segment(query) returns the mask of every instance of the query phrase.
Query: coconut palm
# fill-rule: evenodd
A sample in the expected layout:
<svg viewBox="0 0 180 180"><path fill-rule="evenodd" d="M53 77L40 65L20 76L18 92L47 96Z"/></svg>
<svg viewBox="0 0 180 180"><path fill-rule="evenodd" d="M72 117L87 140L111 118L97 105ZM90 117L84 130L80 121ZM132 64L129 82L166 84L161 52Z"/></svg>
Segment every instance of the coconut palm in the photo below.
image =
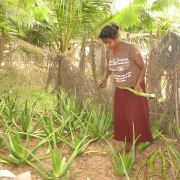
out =
<svg viewBox="0 0 180 180"><path fill-rule="evenodd" d="M60 52L65 52L69 48L71 39L74 38L82 37L84 29L86 27L87 37L98 34L98 32L105 24L109 23L113 20L115 23L119 24L122 29L129 32L144 32L155 31L158 25L166 30L170 27L171 23L166 16L156 12L167 12L167 8L175 4L178 9L180 2L177 0L155 0L151 5L148 0L133 0L128 7L119 12L114 16L111 11L113 0L104 1L104 0L55 0L47 0L43 1L37 0L14 0L13 2L10 0L2 0L0 7L0 25L9 29L6 31L33 44L40 46L45 44Z"/></svg>
<svg viewBox="0 0 180 180"><path fill-rule="evenodd" d="M180 8L180 4L179 0L165 0L167 1L161 0L154 0L151 4L149 0L132 0L128 7L125 8L121 11L117 13L114 19L115 22L120 25L122 29L130 32L139 31L153 31L158 27L156 26L161 26L161 22L163 24L162 27L164 26L163 21L168 22L166 23L167 25L169 20L168 15L168 8L175 6L176 8Z"/></svg>
<svg viewBox="0 0 180 180"><path fill-rule="evenodd" d="M21 1L16 0L12 3L11 1L5 1L3 0L2 4L6 12L3 14L4 20L9 27L9 33L10 33L37 45L40 41L40 44L46 44L61 52L68 50L70 39L72 38L81 37L85 27L86 28L89 36L108 21L112 19L111 10L111 6L112 0L105 1L103 0L60 0L48 0L44 1L36 0L21 0ZM17 5L19 1L21 6ZM18 11L15 10L18 9Z"/></svg>
<svg viewBox="0 0 180 180"><path fill-rule="evenodd" d="M169 30L177 32L178 31L177 24L180 22L177 22L179 15L176 15L179 13L175 13L175 18L169 16L168 12L171 7L174 7L175 10L178 10L180 8L180 4L179 0L165 0L167 1L161 0L131 0L128 7L125 8L116 13L113 19L113 21L119 25L121 27L122 33L121 37L125 39L127 39L127 34L131 32L131 41L138 45L140 47L145 49L148 48L149 50L149 37L153 35L155 41L156 40L162 36ZM151 35L148 33L151 32Z"/></svg>
<svg viewBox="0 0 180 180"><path fill-rule="evenodd" d="M79 0L62 0L61 2L56 0L54 0L50 2L51 12L52 12L51 17L52 20L50 24L46 26L44 33L45 37L50 44L53 45L52 42L56 42L55 43L54 49L56 49L61 52L62 52L66 51L69 47L69 43L71 38L77 38L82 36L83 34L84 28L86 28L89 36L93 34L91 33L98 29L100 24L105 25L103 24L112 19L112 17L110 13L111 1L104 2L103 0L93 0L95 1L87 0L83 0L85 1Z"/></svg>

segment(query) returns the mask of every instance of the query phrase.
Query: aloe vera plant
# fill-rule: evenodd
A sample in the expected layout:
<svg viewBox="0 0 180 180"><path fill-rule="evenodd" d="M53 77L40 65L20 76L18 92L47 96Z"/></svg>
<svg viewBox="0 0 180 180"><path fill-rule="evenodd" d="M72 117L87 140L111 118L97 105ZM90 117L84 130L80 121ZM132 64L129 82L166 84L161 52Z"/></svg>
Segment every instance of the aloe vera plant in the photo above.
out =
<svg viewBox="0 0 180 180"><path fill-rule="evenodd" d="M117 175L122 176L126 176L128 180L130 180L130 179L129 175L132 170L133 167L135 162L134 155L135 157L135 147L136 146L132 145L129 155L126 154L126 148L124 147L122 154L117 154L116 150L113 147L110 143L106 140L109 146L113 156L113 160L110 156L109 158L112 165Z"/></svg>
<svg viewBox="0 0 180 180"><path fill-rule="evenodd" d="M89 135L82 134L82 133L77 131L77 128L75 131L73 130L70 131L71 137L71 142L69 142L69 140L65 137L62 136L60 137L61 141L62 141L69 146L72 151L73 151L79 146L80 142L81 144L82 145L78 148L82 148L81 149L78 153L78 155L84 153L84 152L86 148L90 143L94 141L95 140L91 139ZM81 142L83 139L85 140L81 143Z"/></svg>
<svg viewBox="0 0 180 180"><path fill-rule="evenodd" d="M48 135L52 134L53 130L53 124L52 126L53 116L50 112L50 116L49 117L46 113L46 110L45 113L41 114L40 112L38 115L37 121L38 121L42 131L44 132L42 133L46 136L50 136Z"/></svg>
<svg viewBox="0 0 180 180"><path fill-rule="evenodd" d="M44 166L43 162L42 162L34 155L29 152L34 158L38 163L41 168L40 168L31 162L26 159L25 160L28 164L32 166L45 180L60 180L65 177L72 163L78 154L84 147L85 146L82 146L83 143L87 137L84 137L77 146L67 161L67 158L62 156L63 149L60 154L58 151L55 135L55 131L53 131L53 148L51 144L51 152L52 166L53 170L51 171Z"/></svg>
<svg viewBox="0 0 180 180"><path fill-rule="evenodd" d="M14 125L21 135L24 137L27 135L28 132L28 130L30 134L34 134L35 136L35 132L38 127L39 123L35 118L35 105L36 107L37 100L33 102L31 106L29 108L28 106L28 102L26 99L22 112L20 114L18 122L20 123L21 127L21 128L15 123L17 122L13 122Z"/></svg>
<svg viewBox="0 0 180 180"><path fill-rule="evenodd" d="M158 176L157 177L159 178L160 175L158 174L156 174L156 169L155 164L156 166L155 160L158 158L162 159L161 160L161 178L162 180L166 180L167 178L167 170L166 166L169 159L168 160L167 152L162 149L163 148L159 148L153 152L146 158L144 162L138 170L136 174L136 180L139 180L139 176L141 169L144 173L144 175L142 178L142 174L140 179L141 180L141 178L152 179L150 178ZM144 172L144 167L147 170L145 171Z"/></svg>
<svg viewBox="0 0 180 180"><path fill-rule="evenodd" d="M39 123L36 122L38 121L34 121L37 123L33 124L32 125L32 120L35 119L34 116L35 113L34 113L36 102L37 104L37 101L33 102L32 106L29 109L28 107L28 103L26 99L24 110L23 108L23 110L21 115L21 119L22 131L26 133L27 133L27 132L29 129L32 134L36 129L39 124Z"/></svg>
<svg viewBox="0 0 180 180"><path fill-rule="evenodd" d="M39 118L37 118L37 120L41 126L41 128L43 132L46 137L49 137L49 141L52 142L53 132L55 132L56 141L58 142L61 141L61 138L60 138L67 127L68 122L71 120L71 116L66 119L65 119L60 115L54 111L53 110L49 110L49 114L48 116L45 109L45 114L43 114L39 113ZM55 123L59 123L56 125L55 127Z"/></svg>
<svg viewBox="0 0 180 180"><path fill-rule="evenodd" d="M17 95L13 96L10 96L9 94L4 98L0 98L1 105L2 104L4 105L0 107L1 111L2 111L2 115L5 116L9 123L11 123L12 118L13 119L16 119L18 115L17 97Z"/></svg>
<svg viewBox="0 0 180 180"><path fill-rule="evenodd" d="M20 109L19 104L15 105L19 107L18 111L18 115L14 116L10 115L7 116L7 112L5 113L3 112L10 108L7 108L9 106L8 103L4 105L5 108L1 109L1 117L3 117L3 126L6 127L11 126L15 127L19 134L21 134L24 138L25 136L26 138L28 130L30 132L30 136L35 136L37 137L35 132L38 126L38 121L35 120L35 107L37 100L33 102L31 106L28 107L28 104L27 99L24 104L22 104ZM9 109L15 108L14 105L10 105L13 106ZM11 104L15 104L14 100L13 103L9 103ZM6 103L5 100L4 103ZM22 108L24 109L21 110L21 109ZM11 102L10 99L9 101ZM13 128L12 131L14 130ZM12 114L11 112L10 114Z"/></svg>
<svg viewBox="0 0 180 180"><path fill-rule="evenodd" d="M180 154L173 145L169 142L167 138L161 134L161 135L166 141L168 153L169 159L169 161L172 167L172 172L174 179L179 179L180 177Z"/></svg>
<svg viewBox="0 0 180 180"><path fill-rule="evenodd" d="M133 125L132 123L133 133L133 140L131 148L128 155L126 152L126 139L125 141L124 148L122 153L117 153L113 147L107 139L106 141L108 144L113 155L114 161L110 156L109 158L115 170L116 174L118 174L120 176L126 176L127 179L130 180L130 179L129 175L133 168L135 161L135 144L139 136L135 139L134 123Z"/></svg>
<svg viewBox="0 0 180 180"><path fill-rule="evenodd" d="M60 96L59 103L59 107L60 111L59 113L63 118L64 119L68 118L69 116L73 116L72 117L71 121L69 122L71 127L76 126L76 123L79 123L75 120L77 120L77 117L81 117L79 118L84 119L86 116L86 104L89 102L87 102L83 104L82 105L82 101L79 101L76 96L72 99L70 99L66 93L64 93ZM76 116L74 116L72 115L76 114Z"/></svg>
<svg viewBox="0 0 180 180"><path fill-rule="evenodd" d="M139 175L141 170L142 171L144 172L144 176L143 178L149 178L157 176L159 177L160 176L156 174L155 161L156 159L160 157L161 161L161 178L162 180L166 180L167 178L167 163L169 166L169 164L171 165L172 173L172 177L173 179L177 179L180 178L179 176L180 170L180 155L179 153L168 140L166 137L159 132L159 136L163 137L166 141L167 147L167 151L161 148L159 148L153 152L146 158L144 162L138 170L136 174L136 180L139 180ZM146 168L146 171L144 171L144 168ZM147 168L149 167L150 169ZM142 176L140 177L142 178Z"/></svg>
<svg viewBox="0 0 180 180"><path fill-rule="evenodd" d="M78 146L82 139L84 139L84 137L87 137L83 142L81 146L85 146L84 147L79 153L79 154L83 153L85 149L88 145L90 143L93 141L91 137L90 138L89 129L89 124L85 123L85 121L83 122L81 118L82 117L80 117L74 113L74 116L78 116L76 117L78 124L77 123L75 128L73 124L73 127L70 126L69 122L68 124L70 127L67 129L70 129L65 136L60 136L59 139L68 145L73 152L77 146ZM69 139L69 134L71 139L70 141ZM68 118L71 120L71 117Z"/></svg>
<svg viewBox="0 0 180 180"><path fill-rule="evenodd" d="M149 154L149 155L144 161L144 162L139 168L136 173L136 180L139 180L139 175L142 170L144 174L143 178L148 178L149 180L152 176L154 177L156 176L155 171L155 161L158 156L159 155L161 154L161 150L160 148L156 150L153 153ZM149 166L150 170L148 168ZM150 171L151 173L148 172Z"/></svg>
<svg viewBox="0 0 180 180"><path fill-rule="evenodd" d="M2 139L10 153L9 157L5 157L2 155L0 155L0 159L1 159L9 163L17 165L21 165L26 163L27 162L23 160L26 159L29 161L34 161L32 154L34 155L39 150L42 145L48 142L48 140L47 138L42 140L32 151L31 149L31 153L27 153L27 152L22 146L22 142L20 138L20 136L17 130L16 129L13 133L7 126L8 129L6 134L0 134L0 138L2 138ZM25 146L27 150L29 146L30 132L29 130L26 137L26 139ZM7 137L8 135L8 139Z"/></svg>
<svg viewBox="0 0 180 180"><path fill-rule="evenodd" d="M102 111L100 106L94 106L90 112L88 116L88 120L87 123L88 123L90 127L90 131L92 138L93 139L97 139L95 140L102 138L102 137L107 138L111 136L112 136L113 132L112 127L113 121L112 116L113 118L112 112L108 108L104 108L104 110Z"/></svg>

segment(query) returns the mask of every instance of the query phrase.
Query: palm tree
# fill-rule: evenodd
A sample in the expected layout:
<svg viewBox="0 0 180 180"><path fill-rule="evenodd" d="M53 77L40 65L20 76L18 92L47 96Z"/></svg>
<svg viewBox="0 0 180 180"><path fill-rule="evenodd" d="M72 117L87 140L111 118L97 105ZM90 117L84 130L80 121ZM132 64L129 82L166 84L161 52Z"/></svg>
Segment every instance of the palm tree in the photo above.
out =
<svg viewBox="0 0 180 180"><path fill-rule="evenodd" d="M121 36L123 39L127 39L128 32L129 33L131 33L130 37L131 41L138 45L140 47L144 49L149 49L149 37L153 36L155 41L162 36L169 30L177 32L178 28L177 27L178 22L177 21L179 18L177 16L178 13L176 13L176 20L172 20L175 18L169 17L169 16L168 12L171 7L174 7L176 11L180 8L180 4L179 0L153 0L155 1L149 0L131 0L128 7L125 8L116 13L113 19L114 22L118 24L121 28L122 32L121 31ZM177 22L176 25L174 22Z"/></svg>
<svg viewBox="0 0 180 180"><path fill-rule="evenodd" d="M92 34L94 32L102 25L108 21L112 19L113 16L110 14L111 2L112 1L97 0L92 1L90 0L83 0L85 1L79 0L64 0L60 1L54 0L49 3L50 5L52 14L51 15L51 21L47 26L46 25L44 30L45 37L50 44L53 45L52 42L54 43L55 42L56 49L61 52L65 52L69 47L69 43L72 38L82 37L85 27L87 31L89 38Z"/></svg>
<svg viewBox="0 0 180 180"><path fill-rule="evenodd" d="M60 52L65 52L69 48L71 39L74 38L82 37L84 29L86 27L87 37L97 34L102 27L113 20L124 30L130 32L147 32L156 30L157 26L161 26L161 28L169 28L171 22L167 20L167 16L163 16L158 12L167 12L167 8L176 5L176 7L180 7L178 0L156 0L150 5L148 0L135 0L130 3L129 7L125 8L114 16L111 11L113 0L104 1L104 0L55 0L47 0L43 1L35 0L14 0L13 2L9 0L2 0L0 7L0 25L4 27L8 33L12 34L29 42L36 45L41 46L45 44ZM156 12L156 16L154 16L153 12Z"/></svg>
<svg viewBox="0 0 180 180"><path fill-rule="evenodd" d="M60 52L64 52L68 49L71 38L80 37L83 35L84 28L86 28L88 33L89 38L98 29L113 18L111 11L111 5L113 0L109 0L105 2L102 0L60 0L46 0L42 2L37 0L22 0L20 1L16 0L12 3L11 1L7 1L3 0L2 4L6 12L3 15L5 23L10 27L8 32L25 40L29 42L33 43L37 45L43 44L47 44L55 49ZM21 6L17 3L20 2Z"/></svg>
<svg viewBox="0 0 180 180"><path fill-rule="evenodd" d="M179 0L154 0L151 4L149 0L132 0L128 7L117 13L114 19L115 22L121 26L122 30L125 30L131 32L140 32L138 31L144 32L155 31L159 25L160 27L162 22L162 28L164 25L164 19L167 25L168 24L168 20L170 22L168 18L168 8L175 6L176 8L180 8L180 4ZM168 28L167 26L165 27Z"/></svg>

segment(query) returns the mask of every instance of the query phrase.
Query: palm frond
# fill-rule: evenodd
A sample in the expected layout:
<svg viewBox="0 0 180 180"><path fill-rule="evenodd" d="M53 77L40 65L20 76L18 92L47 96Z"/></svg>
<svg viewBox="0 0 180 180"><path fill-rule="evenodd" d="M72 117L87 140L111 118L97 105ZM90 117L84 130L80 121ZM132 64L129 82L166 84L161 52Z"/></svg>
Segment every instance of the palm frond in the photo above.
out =
<svg viewBox="0 0 180 180"><path fill-rule="evenodd" d="M138 12L138 7L136 6L130 6L132 7L128 7L119 12L114 18L115 24L116 22L119 26L120 24L121 29L124 29L122 30L130 28L134 26L138 26L141 22L140 18L140 14Z"/></svg>

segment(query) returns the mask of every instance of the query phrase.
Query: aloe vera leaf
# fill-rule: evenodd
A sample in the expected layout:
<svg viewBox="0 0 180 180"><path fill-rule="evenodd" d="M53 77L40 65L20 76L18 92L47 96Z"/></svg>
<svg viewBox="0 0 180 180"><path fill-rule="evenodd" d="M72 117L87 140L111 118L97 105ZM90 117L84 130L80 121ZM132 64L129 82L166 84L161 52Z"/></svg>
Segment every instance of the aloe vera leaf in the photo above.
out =
<svg viewBox="0 0 180 180"><path fill-rule="evenodd" d="M64 177L69 169L73 161L76 157L79 152L85 147L81 145L83 144L83 143L87 137L88 136L84 137L75 149L73 153L70 157L65 166L64 169L63 174L62 172L61 177ZM86 143L88 144L91 142Z"/></svg>
<svg viewBox="0 0 180 180"><path fill-rule="evenodd" d="M126 175L127 180L130 180L130 178L127 171L124 163L120 154L120 158L122 162L122 166L124 170L124 174Z"/></svg>
<svg viewBox="0 0 180 180"><path fill-rule="evenodd" d="M134 156L134 152L135 154L134 150L131 150L129 155L128 158L127 163L125 165L128 175L130 173L134 165L135 161Z"/></svg>
<svg viewBox="0 0 180 180"><path fill-rule="evenodd" d="M59 139L70 147L70 149L74 150L74 146L73 146L62 136L60 137L59 138Z"/></svg>
<svg viewBox="0 0 180 180"><path fill-rule="evenodd" d="M135 94L139 96L150 98L154 98L155 96L155 94L151 94L140 92L137 91L131 88L127 87L126 87L116 86L121 89L125 89L130 91Z"/></svg>
<svg viewBox="0 0 180 180"><path fill-rule="evenodd" d="M15 158L19 160L24 156L24 152L20 145L21 144L18 138L15 139L17 140L14 139L11 132L9 130L9 142L2 136L1 136L3 139L6 145L10 152Z"/></svg>
<svg viewBox="0 0 180 180"><path fill-rule="evenodd" d="M112 136L114 132L113 130L109 132L104 136L106 139Z"/></svg>
<svg viewBox="0 0 180 180"><path fill-rule="evenodd" d="M15 152L21 157L24 156L25 153L20 145L21 144L18 133L16 131L15 134L15 139L13 136L10 130L9 133L9 140L11 143L13 147Z"/></svg>
<svg viewBox="0 0 180 180"><path fill-rule="evenodd" d="M35 154L39 149L42 145L48 142L48 136L47 138L41 141L31 152L31 153L30 155L30 152L27 156L26 158L29 162L32 158L32 155L31 155L32 154L35 155Z"/></svg>
<svg viewBox="0 0 180 180"><path fill-rule="evenodd" d="M161 169L162 167L162 176L163 180L166 180L166 165L165 158L163 150L161 150L161 155L162 165Z"/></svg>
<svg viewBox="0 0 180 180"><path fill-rule="evenodd" d="M43 170L41 170L36 166L25 158L24 157L24 161L35 169L43 178L45 180L50 179L46 176L45 176L43 172L41 171ZM38 158L37 157L37 159L38 159Z"/></svg>
<svg viewBox="0 0 180 180"><path fill-rule="evenodd" d="M149 161L149 164L153 172L155 172L155 168L154 163L156 158L159 153L159 150L156 150L151 157Z"/></svg>
<svg viewBox="0 0 180 180"><path fill-rule="evenodd" d="M6 146L10 152L11 157L9 159L2 156L0 157L10 163L18 165L19 165L22 163L20 162L21 158L20 153L17 152L17 149L15 149L12 143L13 142L8 142L6 138L2 135L0 135L0 136L3 140L6 145ZM9 141L11 141L10 138Z"/></svg>
<svg viewBox="0 0 180 180"><path fill-rule="evenodd" d="M168 146L173 155L180 165L180 155L176 149L169 143L168 142Z"/></svg>
<svg viewBox="0 0 180 180"><path fill-rule="evenodd" d="M65 170L66 164L66 158L64 157L61 162L60 174L63 174L65 171L65 175L67 173L66 168Z"/></svg>
<svg viewBox="0 0 180 180"><path fill-rule="evenodd" d="M8 141L4 140L5 143L8 149L13 156L18 160L19 160L22 158L18 155L20 154L17 154L15 150L9 145Z"/></svg>
<svg viewBox="0 0 180 180"><path fill-rule="evenodd" d="M109 154L108 157L108 158L112 165L117 175L121 176L121 174L120 174L116 164L115 163L110 156Z"/></svg>
<svg viewBox="0 0 180 180"><path fill-rule="evenodd" d="M127 160L128 160L126 153L126 149L124 145L124 147L123 152L122 152L120 156L121 156L121 161L124 161L121 163L127 164ZM122 165L121 164L121 166L122 166ZM123 169L123 171L124 171L124 170Z"/></svg>
<svg viewBox="0 0 180 180"><path fill-rule="evenodd" d="M39 164L41 166L42 170L39 169L39 168L25 158L23 158L24 160L25 161L33 167L36 169L34 170L37 170L42 176L43 174L43 178L45 176L42 172L43 169L43 171L50 177L54 177L54 176L44 165L39 159L40 158L38 158L27 149L26 148L22 146L22 148L26 150L30 155L31 153L31 155ZM47 179L46 177L45 179Z"/></svg>
<svg viewBox="0 0 180 180"><path fill-rule="evenodd" d="M59 177L61 172L61 163L62 159L63 158L59 157L58 149L57 146L54 146L54 148L52 152L52 160L53 170L55 177Z"/></svg>
<svg viewBox="0 0 180 180"><path fill-rule="evenodd" d="M63 162L62 157L62 153L60 154L59 155L56 141L55 132L53 128L53 142L54 148L51 155L52 157L52 161L54 176L57 178L61 177L62 172L61 168L64 168L61 166L62 160ZM53 122L51 122L51 126L53 127Z"/></svg>
<svg viewBox="0 0 180 180"><path fill-rule="evenodd" d="M148 142L142 142L138 144L137 149L141 150L139 151L144 151L146 148L150 146L150 143Z"/></svg>
<svg viewBox="0 0 180 180"><path fill-rule="evenodd" d="M117 154L115 150L111 144L110 142L105 139L109 146L114 158L115 162L111 161L113 160L111 158L110 160L116 172L119 176L123 176L124 174L124 170L122 166L122 161L118 155Z"/></svg>
<svg viewBox="0 0 180 180"><path fill-rule="evenodd" d="M14 160L6 158L0 155L0 159L4 160L6 162L11 164L20 165L21 163L17 160L14 159Z"/></svg>
<svg viewBox="0 0 180 180"><path fill-rule="evenodd" d="M137 171L136 176L136 180L139 180L139 175L141 170L149 164L149 157L152 155L150 154L148 158L145 159L143 163L139 168Z"/></svg>

